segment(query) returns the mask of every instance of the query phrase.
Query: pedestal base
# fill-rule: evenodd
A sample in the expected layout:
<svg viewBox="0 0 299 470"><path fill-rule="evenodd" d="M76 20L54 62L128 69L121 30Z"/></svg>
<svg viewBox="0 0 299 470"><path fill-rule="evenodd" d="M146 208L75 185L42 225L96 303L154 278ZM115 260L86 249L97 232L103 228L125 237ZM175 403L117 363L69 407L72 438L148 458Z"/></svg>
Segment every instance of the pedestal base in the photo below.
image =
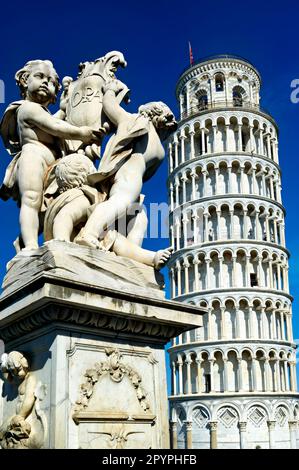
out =
<svg viewBox="0 0 299 470"><path fill-rule="evenodd" d="M34 393L35 404L30 416L25 420L30 421L34 412L42 424L43 441L42 448L109 448L169 448L168 412L164 345L171 338L189 329L201 326L203 311L178 303L165 300L152 285L144 288L129 282L132 277L132 263L129 269L123 260L122 275L125 280L124 270L128 269L127 286L123 291L107 288L107 273L105 273L105 285L101 286L100 270L96 271L96 283L79 282L79 273L76 279L66 271L57 273L53 256L54 245L39 249L42 256L52 260L51 269L45 270L42 262L39 269L35 252L35 276L19 279L14 275L14 283L6 279L7 286L1 298L0 337L5 341L6 353L15 350L22 352L30 363L30 374L38 385ZM21 399L18 384L1 381L2 389L0 411L0 420L3 424L16 414ZM95 253L87 248L80 248L80 253L87 256L103 258L103 253ZM19 260L15 259L11 266L17 273ZM55 251L65 246L55 242ZM42 388L47 390L41 397L37 391ZM24 257L20 256L20 262L25 266ZM26 441L20 437L20 445Z"/></svg>

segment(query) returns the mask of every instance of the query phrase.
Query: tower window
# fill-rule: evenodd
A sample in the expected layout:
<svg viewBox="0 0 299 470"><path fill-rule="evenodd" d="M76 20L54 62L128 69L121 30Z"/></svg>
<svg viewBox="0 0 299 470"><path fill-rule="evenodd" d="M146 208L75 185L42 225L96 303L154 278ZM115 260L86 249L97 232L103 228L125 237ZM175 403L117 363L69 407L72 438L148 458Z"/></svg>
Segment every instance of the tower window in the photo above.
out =
<svg viewBox="0 0 299 470"><path fill-rule="evenodd" d="M255 273L251 273L250 276L250 283L251 287L254 287L258 286L258 279L256 274Z"/></svg>
<svg viewBox="0 0 299 470"><path fill-rule="evenodd" d="M199 109L199 110L203 110L208 108L208 99L207 92L204 90L199 90L196 94L197 101Z"/></svg>
<svg viewBox="0 0 299 470"><path fill-rule="evenodd" d="M233 101L233 105L236 107L242 107L244 102L244 99L246 95L245 91L240 85L234 87L232 93Z"/></svg>
<svg viewBox="0 0 299 470"><path fill-rule="evenodd" d="M211 376L210 374L206 374L204 375L205 385L205 393L209 393L211 390Z"/></svg>
<svg viewBox="0 0 299 470"><path fill-rule="evenodd" d="M215 87L217 92L220 92L224 90L224 78L222 74L217 74L215 78Z"/></svg>

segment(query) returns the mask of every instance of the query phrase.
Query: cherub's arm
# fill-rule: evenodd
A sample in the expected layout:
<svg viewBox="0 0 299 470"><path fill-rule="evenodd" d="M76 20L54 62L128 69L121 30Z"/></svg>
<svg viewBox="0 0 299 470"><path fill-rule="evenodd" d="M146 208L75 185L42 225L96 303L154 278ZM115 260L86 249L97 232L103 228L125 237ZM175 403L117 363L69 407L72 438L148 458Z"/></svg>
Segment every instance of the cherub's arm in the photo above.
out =
<svg viewBox="0 0 299 470"><path fill-rule="evenodd" d="M106 115L115 126L117 126L121 123L131 118L131 115L124 110L120 105L118 101L116 96L118 92L120 92L125 88L124 84L117 80L113 80L107 84L104 88L103 105L103 110Z"/></svg>
<svg viewBox="0 0 299 470"><path fill-rule="evenodd" d="M156 172L160 166L163 160L163 158L161 158L155 157L157 158L153 158L151 164L146 170L143 177L143 181L145 182L149 180Z"/></svg>
<svg viewBox="0 0 299 470"><path fill-rule="evenodd" d="M92 133L92 129L86 126L78 127L72 125L51 115L38 104L36 103L26 102L20 108L18 115L19 120L24 122L29 125L35 126L51 135L66 139L76 139L81 140L84 142L89 142L93 139L98 140Z"/></svg>
<svg viewBox="0 0 299 470"><path fill-rule="evenodd" d="M25 419L29 416L32 411L35 401L35 393L36 381L34 377L29 373L27 377L25 378L26 382L25 387L25 392L21 407L18 411L18 415L24 418Z"/></svg>
<svg viewBox="0 0 299 470"><path fill-rule="evenodd" d="M54 115L53 113L53 117L58 118L56 119L64 120L65 118L65 113L64 111L60 109L61 110L58 110Z"/></svg>

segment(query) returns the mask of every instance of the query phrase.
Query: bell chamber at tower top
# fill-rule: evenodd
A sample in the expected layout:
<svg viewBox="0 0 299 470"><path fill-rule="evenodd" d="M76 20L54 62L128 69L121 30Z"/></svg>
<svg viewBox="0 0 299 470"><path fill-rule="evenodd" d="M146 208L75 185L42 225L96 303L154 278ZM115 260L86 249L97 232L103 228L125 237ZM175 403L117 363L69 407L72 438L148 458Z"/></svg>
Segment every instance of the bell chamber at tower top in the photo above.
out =
<svg viewBox="0 0 299 470"><path fill-rule="evenodd" d="M260 94L261 79L257 70L249 63L242 59L226 58L201 61L191 66L180 76L176 89L176 94L180 108L180 121L177 131L169 138L169 169L170 173L180 166L190 160L206 157L210 154L240 154L244 160L240 166L246 165L246 155L250 157L255 156L278 167L278 128L276 122L268 112L260 107ZM259 172L255 164L252 170ZM227 162L230 167L234 162Z"/></svg>
<svg viewBox="0 0 299 470"><path fill-rule="evenodd" d="M235 58L230 58L227 56L224 58L217 58L203 60L189 67L181 76L178 82L176 92L180 107L181 120L202 111L217 108L246 108L259 110L259 104L260 98L259 94L261 82L260 76L256 69L249 63L243 59Z"/></svg>

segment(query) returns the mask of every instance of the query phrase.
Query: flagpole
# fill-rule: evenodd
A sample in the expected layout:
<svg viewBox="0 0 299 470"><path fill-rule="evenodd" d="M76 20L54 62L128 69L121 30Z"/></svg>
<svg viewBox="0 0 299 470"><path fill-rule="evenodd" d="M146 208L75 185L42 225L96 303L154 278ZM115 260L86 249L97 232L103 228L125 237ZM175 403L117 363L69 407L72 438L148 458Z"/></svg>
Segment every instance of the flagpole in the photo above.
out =
<svg viewBox="0 0 299 470"><path fill-rule="evenodd" d="M189 55L190 65L192 66L194 62L194 59L192 49L191 43L192 42L188 41L189 47Z"/></svg>

